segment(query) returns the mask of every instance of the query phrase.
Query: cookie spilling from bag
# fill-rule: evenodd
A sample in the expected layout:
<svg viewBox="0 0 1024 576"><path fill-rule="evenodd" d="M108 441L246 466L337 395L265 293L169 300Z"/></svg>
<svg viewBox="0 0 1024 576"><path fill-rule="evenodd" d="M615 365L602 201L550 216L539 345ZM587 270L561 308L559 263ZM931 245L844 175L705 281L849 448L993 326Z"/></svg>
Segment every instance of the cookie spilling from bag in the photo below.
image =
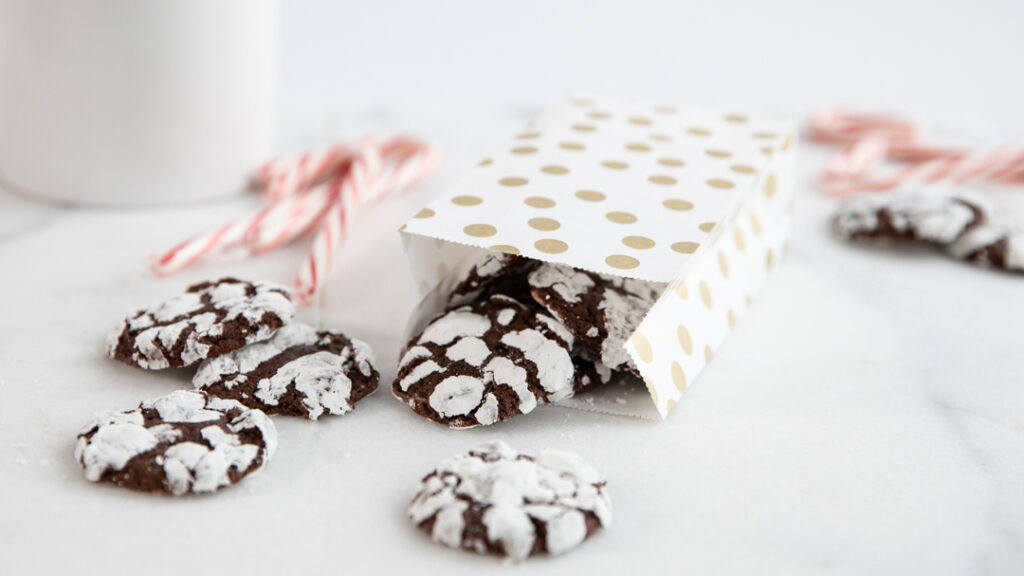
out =
<svg viewBox="0 0 1024 576"><path fill-rule="evenodd" d="M273 455L277 441L275 426L263 412L246 408L236 401L215 398L201 392L181 390L157 399L142 402L135 410L103 414L86 426L78 436L75 455L88 480L95 482L109 482L132 490L180 495L190 493L209 493L234 484L261 469Z"/></svg>
<svg viewBox="0 0 1024 576"><path fill-rule="evenodd" d="M415 525L429 534L433 540L452 548L460 548L483 554L496 554L518 561L540 554L557 555L570 551L611 523L611 504L605 480L594 468L577 455L557 450L545 450L535 457L519 453L501 441L494 441L464 454L444 460L438 467L423 478L420 489L409 508L409 517Z"/></svg>
<svg viewBox="0 0 1024 576"><path fill-rule="evenodd" d="M425 418L456 428L490 425L533 411L538 405L560 401L610 381L615 373L636 373L636 368L622 346L664 288L664 284L613 277L550 263L540 263L511 255L485 253L448 297L448 309L430 321L422 332L408 343L392 387L393 394Z"/></svg>
<svg viewBox="0 0 1024 576"><path fill-rule="evenodd" d="M488 295L501 294L556 320L573 338L570 355L589 382L599 384L608 369L623 376L581 398L568 398L564 404L588 410L647 418L666 418L747 312L785 253L792 222L798 137L795 123L734 110L711 110L646 101L627 101L590 94L575 94L555 102L484 155L480 161L399 229L418 298L407 323L406 338L411 349L426 324L458 307L475 305ZM416 409L444 399L429 386L415 387L407 379L395 392ZM465 388L469 404L481 389L479 408L488 400L494 376L483 366L482 384ZM440 379L463 375L458 364L436 362ZM402 368L418 367L417 375L424 373L431 364L409 357ZM512 255L483 261L470 271L474 258L486 252ZM529 376L533 367L518 363Z"/></svg>

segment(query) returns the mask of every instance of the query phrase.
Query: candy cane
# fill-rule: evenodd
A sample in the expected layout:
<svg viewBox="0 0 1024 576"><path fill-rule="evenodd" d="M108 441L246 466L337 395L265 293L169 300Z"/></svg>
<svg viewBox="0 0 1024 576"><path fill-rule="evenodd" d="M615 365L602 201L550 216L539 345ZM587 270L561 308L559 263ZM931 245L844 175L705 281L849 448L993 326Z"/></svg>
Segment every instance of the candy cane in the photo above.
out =
<svg viewBox="0 0 1024 576"><path fill-rule="evenodd" d="M252 227L247 233L246 242L254 255L270 251L306 233L322 217L331 204L332 200L336 195L341 179L333 176L329 181L320 184L296 197L282 199L271 206L257 226Z"/></svg>
<svg viewBox="0 0 1024 576"><path fill-rule="evenodd" d="M329 271L337 247L347 234L351 222L362 205L380 197L406 190L426 178L436 166L437 155L434 149L412 140L396 139L379 146L367 145L363 150L374 153L353 157L353 165L342 181L337 197L326 214L320 230L314 239L311 251L305 260L294 283L294 293L300 301L308 302L317 291L320 283Z"/></svg>
<svg viewBox="0 0 1024 576"><path fill-rule="evenodd" d="M203 256L217 248L226 245L231 245L241 241L252 224L252 219L234 221L212 232L184 241L166 252L156 257L151 264L152 271L159 276L165 276L189 266Z"/></svg>
<svg viewBox="0 0 1024 576"><path fill-rule="evenodd" d="M152 264L153 271L159 275L166 275L190 265L211 252L244 245L254 254L272 250L318 227L309 255L305 258L295 282L296 294L301 301L308 301L321 287L337 252L361 206L380 197L405 190L417 184L430 175L436 167L437 155L435 149L420 141L400 137L382 141L367 139L354 146L334 146L270 161L259 168L252 180L254 186L262 188L270 204L252 217L232 222L212 232L187 240L155 258Z"/></svg>
<svg viewBox="0 0 1024 576"><path fill-rule="evenodd" d="M348 168L340 178L340 184L324 217L320 229L314 238L310 253L304 261L294 282L294 295L301 301L307 301L316 291L330 269L335 252L346 236L350 225L362 203L372 200L380 177L381 153L375 146L366 146L350 158Z"/></svg>
<svg viewBox="0 0 1024 576"><path fill-rule="evenodd" d="M322 149L303 152L295 155L269 161L257 171L256 187L265 188L270 200L278 200L289 196L320 182L324 179L330 177L337 168L353 151L344 145L335 145Z"/></svg>
<svg viewBox="0 0 1024 576"><path fill-rule="evenodd" d="M859 114L838 110L826 110L813 115L807 129L808 138L824 143L847 145L846 149L829 163L822 180L824 190L832 196L848 196L881 191L899 187L950 181L958 183L980 180L1024 185L1024 151L1005 148L978 151L934 146L921 142L919 127L912 122L893 117L871 114ZM894 173L882 176L874 172L876 165L886 160L906 164Z"/></svg>

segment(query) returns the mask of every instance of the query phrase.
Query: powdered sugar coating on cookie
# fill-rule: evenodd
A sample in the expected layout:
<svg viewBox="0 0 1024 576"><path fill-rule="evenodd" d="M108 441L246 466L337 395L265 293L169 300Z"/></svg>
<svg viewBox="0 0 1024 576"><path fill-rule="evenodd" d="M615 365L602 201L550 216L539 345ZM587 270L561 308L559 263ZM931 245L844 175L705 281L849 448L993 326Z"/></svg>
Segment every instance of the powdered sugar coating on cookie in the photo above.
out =
<svg viewBox="0 0 1024 576"><path fill-rule="evenodd" d="M540 403L555 402L574 395L574 365L569 353L574 339L562 326L510 298L496 295L480 302L444 313L433 320L410 345L400 362L398 374L393 385L393 393L420 414L435 421L459 428L493 424L533 410Z"/></svg>
<svg viewBox="0 0 1024 576"><path fill-rule="evenodd" d="M276 449L276 429L266 414L258 410L251 410L234 401L211 397L201 392L181 390L157 399L143 402L134 410L104 414L86 426L78 436L75 455L88 480L95 482L107 481L134 490L182 495L190 492L207 493L235 483L263 467Z"/></svg>
<svg viewBox="0 0 1024 576"><path fill-rule="evenodd" d="M480 300L494 294L501 294L517 298L526 295L525 275L538 263L534 260L511 254L487 252L481 256L449 294L448 309Z"/></svg>
<svg viewBox="0 0 1024 576"><path fill-rule="evenodd" d="M611 524L611 505L605 480L595 469L574 453L546 449L535 458L517 452L503 442L496 441L484 445L466 454L447 459L423 479L421 489L409 507L409 515L414 524L429 533L434 540L452 548L462 548L481 553L496 553L517 560L544 553L558 555L573 549L599 529Z"/></svg>
<svg viewBox="0 0 1024 576"><path fill-rule="evenodd" d="M277 329L288 322L295 313L288 290L275 284L225 278L220 280L192 285L185 293L151 308L139 310L124 320L118 332L112 336L108 351L110 357L125 363L147 369L191 366L207 358L219 356L248 344L270 338Z"/></svg>
<svg viewBox="0 0 1024 576"><path fill-rule="evenodd" d="M984 220L984 202L972 195L964 193L956 194L934 190L923 190L914 192L900 191L868 195L846 201L838 209L833 219L833 228L838 235L844 238L860 240L892 239L917 241L942 245L950 244L965 232Z"/></svg>
<svg viewBox="0 0 1024 576"><path fill-rule="evenodd" d="M989 266L1010 271L1024 272L1024 232L1013 230L997 225L984 224L971 229L949 246L948 253L956 258L972 262L984 266Z"/></svg>
<svg viewBox="0 0 1024 576"><path fill-rule="evenodd" d="M355 403L376 390L380 377L374 366L373 353L367 344L339 333L320 331L306 324L292 323L281 328L269 339L203 362L193 378L195 387L218 397L234 399L251 408L258 408L269 414L302 416L315 420L323 414L342 415L352 410Z"/></svg>
<svg viewBox="0 0 1024 576"><path fill-rule="evenodd" d="M636 369L624 346L664 288L664 284L599 274L557 264L543 263L530 274L528 279L533 298L559 320L591 354L608 367L618 370Z"/></svg>

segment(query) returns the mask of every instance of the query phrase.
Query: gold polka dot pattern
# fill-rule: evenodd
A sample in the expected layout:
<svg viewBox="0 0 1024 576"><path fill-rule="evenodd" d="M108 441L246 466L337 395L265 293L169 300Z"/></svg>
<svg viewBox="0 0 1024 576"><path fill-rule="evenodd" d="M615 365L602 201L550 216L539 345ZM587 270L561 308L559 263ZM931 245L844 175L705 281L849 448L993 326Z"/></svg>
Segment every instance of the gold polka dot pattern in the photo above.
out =
<svg viewBox="0 0 1024 576"><path fill-rule="evenodd" d="M563 241L555 239L546 238L537 241L534 245L538 251L548 254L559 254L568 250L568 245Z"/></svg>
<svg viewBox="0 0 1024 576"><path fill-rule="evenodd" d="M680 346L684 353L688 355L691 355L693 351L693 344L691 336L688 330L684 325L680 324L677 328L677 338Z"/></svg>
<svg viewBox="0 0 1024 576"><path fill-rule="evenodd" d="M685 254L691 254L695 252L699 247L699 243L683 241L681 242L672 243L671 247L674 251Z"/></svg>
<svg viewBox="0 0 1024 576"><path fill-rule="evenodd" d="M633 269L639 266L639 260L631 256L620 254L614 254L609 256L605 259L606 263L613 268L623 270L628 270Z"/></svg>
<svg viewBox="0 0 1024 576"><path fill-rule="evenodd" d="M589 190L580 190L575 193L575 196L580 199L589 202L599 202L605 199L606 195L600 192Z"/></svg>
<svg viewBox="0 0 1024 576"><path fill-rule="evenodd" d="M541 171L546 174L555 175L564 175L569 173L569 169L563 166L557 165L546 165L541 168Z"/></svg>
<svg viewBox="0 0 1024 576"><path fill-rule="evenodd" d="M469 181L409 220L407 238L423 236L564 263L628 277L668 280L674 273L682 274L626 345L641 371L661 414L672 409L749 306L762 281L779 262L787 227L779 218L791 204L791 161L797 141L793 126L766 122L741 112L706 112L651 105L622 105L590 97L573 100L524 129L470 174Z"/></svg>
<svg viewBox="0 0 1024 576"><path fill-rule="evenodd" d="M463 230L467 235L475 237L489 237L494 235L497 233L497 229L493 226L488 224L473 224L466 226Z"/></svg>
<svg viewBox="0 0 1024 576"><path fill-rule="evenodd" d="M679 363L674 361L671 366L671 376L674 384L679 393L685 392L687 385L686 377L682 367Z"/></svg>
<svg viewBox="0 0 1024 576"><path fill-rule="evenodd" d="M706 308L710 309L712 306L712 295L710 289L708 285L704 280L699 283L699 287L701 298L701 300Z"/></svg>
<svg viewBox="0 0 1024 576"><path fill-rule="evenodd" d="M557 203L555 201L549 198L540 196L532 196L525 199L524 202L526 205L534 208L545 209L554 207Z"/></svg>
<svg viewBox="0 0 1024 576"><path fill-rule="evenodd" d="M665 175L651 175L648 179L651 183L659 185L673 185L677 183L677 179L671 176Z"/></svg>
<svg viewBox="0 0 1024 576"><path fill-rule="evenodd" d="M640 332L638 331L633 334L632 343L640 358L645 363L650 363L653 359L653 352L649 340Z"/></svg>
<svg viewBox="0 0 1024 576"><path fill-rule="evenodd" d="M617 211L607 212L606 217L609 221L621 224L630 224L635 223L638 219L634 214L627 212Z"/></svg>
<svg viewBox="0 0 1024 576"><path fill-rule="evenodd" d="M690 202L682 199L674 198L663 200L663 205L670 210L679 211L688 211L693 209L694 205Z"/></svg>
<svg viewBox="0 0 1024 576"><path fill-rule="evenodd" d="M480 197L469 195L461 195L461 196L452 197L451 201L453 204L461 206L474 206L479 204L483 201Z"/></svg>
<svg viewBox="0 0 1024 576"><path fill-rule="evenodd" d="M655 247L656 243L655 241L644 236L632 235L623 238L622 241L623 245L638 250L646 250Z"/></svg>
<svg viewBox="0 0 1024 576"><path fill-rule="evenodd" d="M615 170L624 170L629 168L629 164L625 162L617 160L606 160L601 162L601 165L607 168Z"/></svg>
<svg viewBox="0 0 1024 576"><path fill-rule="evenodd" d="M488 247L491 251L501 252L505 253L518 255L520 253L519 249L513 246L509 245L503 245L500 244L496 245L492 245Z"/></svg>
<svg viewBox="0 0 1024 576"><path fill-rule="evenodd" d="M550 231L558 229L561 225L558 221L550 218L538 217L536 218L532 218L528 221L528 225L535 230L546 231Z"/></svg>

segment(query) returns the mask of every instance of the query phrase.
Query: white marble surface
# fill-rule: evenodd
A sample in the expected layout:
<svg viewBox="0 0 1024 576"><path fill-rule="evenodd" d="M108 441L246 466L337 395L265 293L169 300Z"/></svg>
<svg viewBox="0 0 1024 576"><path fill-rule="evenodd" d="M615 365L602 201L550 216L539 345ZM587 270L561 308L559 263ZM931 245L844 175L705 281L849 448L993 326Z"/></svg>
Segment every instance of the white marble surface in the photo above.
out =
<svg viewBox="0 0 1024 576"><path fill-rule="evenodd" d="M268 468L242 485L210 497L162 498L86 483L72 456L75 434L94 412L131 406L189 383L187 372L143 373L104 358L103 338L126 311L171 294L188 283L225 273L290 282L302 244L255 260L208 263L162 281L146 273L150 253L255 206L252 197L179 209L107 211L53 207L0 193L0 268L3 272L0 345L0 560L11 572L132 574L145 573L473 573L506 570L497 560L438 548L408 523L403 512L420 478L437 460L486 439L501 438L526 451L552 446L578 451L607 474L617 522L572 555L528 562L530 573L619 573L637 566L652 574L1020 574L1024 569L1024 392L1021 373L1022 278L977 269L918 251L877 251L843 245L829 234L825 223L832 203L818 196L810 184L825 155L807 148L792 247L763 294L666 422L651 422L550 407L494 428L454 432L421 419L381 389L349 415L312 422L278 418L280 449ZM399 124L421 129L448 152L445 171L419 192L368 211L337 264L335 277L319 308L302 310L301 317L364 338L378 351L386 387L395 370L393 362L412 293L395 229L427 199L476 160L475 152L491 134L521 119L521 114L460 113L461 122L437 113L398 118ZM355 132L375 126L372 119L346 125Z"/></svg>

